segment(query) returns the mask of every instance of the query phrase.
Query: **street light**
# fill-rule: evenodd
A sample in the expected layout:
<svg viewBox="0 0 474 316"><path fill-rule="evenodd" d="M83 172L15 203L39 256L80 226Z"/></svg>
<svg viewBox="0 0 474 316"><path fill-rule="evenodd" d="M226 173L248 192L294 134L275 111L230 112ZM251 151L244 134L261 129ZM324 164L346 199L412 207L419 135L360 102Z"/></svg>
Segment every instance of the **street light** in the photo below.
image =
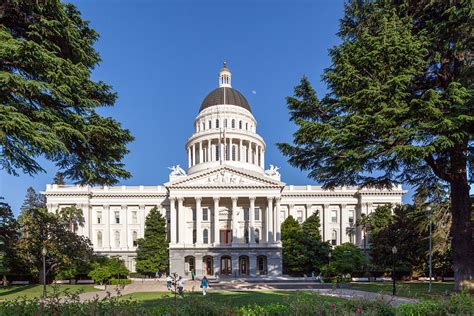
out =
<svg viewBox="0 0 474 316"><path fill-rule="evenodd" d="M46 299L47 295L46 284L46 263L45 259L47 254L47 250L44 246L42 250L43 267L43 299Z"/></svg>
<svg viewBox="0 0 474 316"><path fill-rule="evenodd" d="M396 294L396 287L395 270L395 256L397 252L397 250L396 246L394 246L392 247L393 261L392 273L393 285L393 296L397 295Z"/></svg>
<svg viewBox="0 0 474 316"><path fill-rule="evenodd" d="M428 214L429 222L429 294L433 293L432 292L432 216L431 207L428 206L426 209Z"/></svg>

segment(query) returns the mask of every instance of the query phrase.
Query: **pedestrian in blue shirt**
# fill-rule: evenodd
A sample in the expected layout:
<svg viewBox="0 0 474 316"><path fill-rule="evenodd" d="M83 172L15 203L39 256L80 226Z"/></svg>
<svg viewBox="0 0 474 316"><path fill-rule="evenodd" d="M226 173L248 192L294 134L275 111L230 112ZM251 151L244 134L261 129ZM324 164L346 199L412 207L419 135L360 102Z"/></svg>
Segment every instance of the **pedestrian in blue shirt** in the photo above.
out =
<svg viewBox="0 0 474 316"><path fill-rule="evenodd" d="M203 295L206 295L207 293L207 291L209 284L208 280L206 276L204 276L201 281L201 286L203 293Z"/></svg>

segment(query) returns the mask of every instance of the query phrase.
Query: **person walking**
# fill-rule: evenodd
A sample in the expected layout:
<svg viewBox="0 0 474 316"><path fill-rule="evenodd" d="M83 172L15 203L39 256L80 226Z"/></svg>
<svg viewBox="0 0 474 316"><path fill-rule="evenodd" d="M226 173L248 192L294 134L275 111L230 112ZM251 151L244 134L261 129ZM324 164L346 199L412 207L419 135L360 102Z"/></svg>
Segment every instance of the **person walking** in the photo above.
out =
<svg viewBox="0 0 474 316"><path fill-rule="evenodd" d="M181 275L180 277L179 275L178 284L178 293L183 296L184 296L184 280Z"/></svg>
<svg viewBox="0 0 474 316"><path fill-rule="evenodd" d="M206 276L204 276L201 281L201 286L203 293L204 297L207 293L207 291L209 284L208 280Z"/></svg>
<svg viewBox="0 0 474 316"><path fill-rule="evenodd" d="M172 282L173 280L171 276L169 274L166 279L167 288L168 290L172 290Z"/></svg>

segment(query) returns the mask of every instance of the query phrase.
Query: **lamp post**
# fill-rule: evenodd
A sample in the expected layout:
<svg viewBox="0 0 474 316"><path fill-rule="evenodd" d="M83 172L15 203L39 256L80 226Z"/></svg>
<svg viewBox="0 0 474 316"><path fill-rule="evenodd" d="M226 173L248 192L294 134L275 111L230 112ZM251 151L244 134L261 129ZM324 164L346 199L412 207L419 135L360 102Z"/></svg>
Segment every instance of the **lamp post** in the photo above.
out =
<svg viewBox="0 0 474 316"><path fill-rule="evenodd" d="M432 292L432 216L431 207L428 206L426 209L428 214L429 222L429 294L433 293Z"/></svg>
<svg viewBox="0 0 474 316"><path fill-rule="evenodd" d="M393 261L392 272L393 286L393 290L392 291L394 297L396 294L396 287L395 270L395 255L396 257L397 250L396 246L394 246L392 247Z"/></svg>
<svg viewBox="0 0 474 316"><path fill-rule="evenodd" d="M46 284L46 263L45 259L47 254L47 250L44 246L41 252L42 253L43 265L43 299L46 299L47 295Z"/></svg>

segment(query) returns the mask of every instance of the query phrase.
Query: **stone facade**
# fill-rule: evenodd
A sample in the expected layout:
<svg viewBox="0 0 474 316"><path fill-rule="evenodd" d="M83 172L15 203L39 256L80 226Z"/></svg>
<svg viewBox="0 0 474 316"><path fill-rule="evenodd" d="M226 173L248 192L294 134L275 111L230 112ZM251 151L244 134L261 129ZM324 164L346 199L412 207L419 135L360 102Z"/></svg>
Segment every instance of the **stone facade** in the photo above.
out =
<svg viewBox="0 0 474 316"><path fill-rule="evenodd" d="M48 185L43 193L46 197L49 211L54 212L59 208L75 204L83 210L86 225L78 228L77 233L89 237L97 253L122 257L131 271L135 271L136 240L144 235L144 224L147 213L156 206L167 219L170 244L170 271L187 276L194 270L197 275L246 276L277 276L282 274L282 253L280 237L280 224L290 215L301 222L316 212L320 215L322 238L336 245L346 242L352 242L362 247L365 245L364 234L354 223L363 214L368 214L380 205L401 203L404 192L399 185L390 190L362 189L354 187L340 187L333 190L324 190L319 186L296 186L283 184L278 168L271 165L269 169L265 170L265 141L256 131L257 123L245 98L231 87L231 73L225 65L219 75L219 87L207 96L195 121L195 132L186 143L188 162L187 172L178 166L171 167L170 181L162 186L105 186L101 187Z"/></svg>

